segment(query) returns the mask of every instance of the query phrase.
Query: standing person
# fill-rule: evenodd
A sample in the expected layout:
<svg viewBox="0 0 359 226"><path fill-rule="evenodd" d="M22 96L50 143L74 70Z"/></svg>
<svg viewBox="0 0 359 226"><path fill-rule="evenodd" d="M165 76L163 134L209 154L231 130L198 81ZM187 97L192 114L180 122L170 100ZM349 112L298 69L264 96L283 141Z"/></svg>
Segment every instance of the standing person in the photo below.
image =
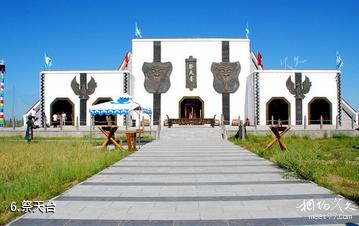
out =
<svg viewBox="0 0 359 226"><path fill-rule="evenodd" d="M33 108L30 112L30 114L29 115L35 118L36 112L35 108Z"/></svg>
<svg viewBox="0 0 359 226"><path fill-rule="evenodd" d="M61 116L62 122L62 126L64 126L66 121L66 113L64 112L62 112Z"/></svg>
<svg viewBox="0 0 359 226"><path fill-rule="evenodd" d="M33 138L33 129L35 129L34 119L35 118L30 115L28 117L27 124L26 122L27 126L25 137L25 140L27 140L29 144Z"/></svg>
<svg viewBox="0 0 359 226"><path fill-rule="evenodd" d="M54 113L52 117L53 124L53 128L57 128L58 118L58 114Z"/></svg>

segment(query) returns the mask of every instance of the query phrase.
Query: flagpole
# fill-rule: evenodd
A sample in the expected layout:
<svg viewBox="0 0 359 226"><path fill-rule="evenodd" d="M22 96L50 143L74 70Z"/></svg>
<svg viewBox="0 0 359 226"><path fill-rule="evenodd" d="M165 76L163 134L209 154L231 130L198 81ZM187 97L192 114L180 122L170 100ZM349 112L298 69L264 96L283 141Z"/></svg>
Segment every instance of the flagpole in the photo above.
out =
<svg viewBox="0 0 359 226"><path fill-rule="evenodd" d="M0 62L1 79L0 82L0 128L3 128L4 126L4 118L5 120L4 113L4 83L5 69L5 65L4 60L1 59Z"/></svg>

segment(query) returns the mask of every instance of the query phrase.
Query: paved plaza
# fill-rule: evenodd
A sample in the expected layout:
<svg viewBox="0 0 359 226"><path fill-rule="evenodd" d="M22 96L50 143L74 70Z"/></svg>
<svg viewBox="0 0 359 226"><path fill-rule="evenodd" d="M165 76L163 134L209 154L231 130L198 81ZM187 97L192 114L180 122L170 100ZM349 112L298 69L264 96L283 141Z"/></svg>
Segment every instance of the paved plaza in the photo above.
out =
<svg viewBox="0 0 359 226"><path fill-rule="evenodd" d="M56 213L45 213L37 212L26 215L11 224L12 226L27 225L170 225L326 225L345 224L350 222L359 223L359 211L356 206L347 200L313 183L294 178L285 177L285 171L269 161L259 157L252 153L221 138L220 128L200 127L175 127L173 128L163 128L160 139L144 146L138 151L55 198L56 208Z"/></svg>

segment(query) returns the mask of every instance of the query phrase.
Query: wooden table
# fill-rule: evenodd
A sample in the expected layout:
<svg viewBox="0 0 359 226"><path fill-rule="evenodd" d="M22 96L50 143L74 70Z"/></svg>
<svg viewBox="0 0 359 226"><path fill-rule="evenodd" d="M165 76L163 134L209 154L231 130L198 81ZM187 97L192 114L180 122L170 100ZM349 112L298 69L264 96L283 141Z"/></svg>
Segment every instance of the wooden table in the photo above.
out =
<svg viewBox="0 0 359 226"><path fill-rule="evenodd" d="M215 125L215 119L216 115L215 114L213 118L196 118L192 119L186 118L169 118L168 114L167 116L168 128L172 127L173 124L184 125L201 125L210 124L213 128Z"/></svg>
<svg viewBox="0 0 359 226"><path fill-rule="evenodd" d="M102 147L103 148L107 148L108 144L109 146L110 141L114 144L116 148L122 148L122 142L121 140L119 144L114 138L114 135L117 130L120 127L116 126L99 126L98 129L107 137L106 141L103 142ZM109 128L109 131L106 131L105 129Z"/></svg>
<svg viewBox="0 0 359 226"><path fill-rule="evenodd" d="M271 141L267 146L265 149L271 148L274 144L278 141L280 147L282 151L286 150L287 148L286 144L281 139L285 134L286 133L290 130L291 127L289 126L269 126L269 127L275 136L276 138Z"/></svg>

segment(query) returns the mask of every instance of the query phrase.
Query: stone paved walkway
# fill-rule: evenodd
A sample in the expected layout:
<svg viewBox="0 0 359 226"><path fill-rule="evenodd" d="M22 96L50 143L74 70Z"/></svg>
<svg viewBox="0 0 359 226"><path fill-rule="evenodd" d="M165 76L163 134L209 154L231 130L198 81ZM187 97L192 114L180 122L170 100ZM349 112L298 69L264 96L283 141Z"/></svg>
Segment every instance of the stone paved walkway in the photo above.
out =
<svg viewBox="0 0 359 226"><path fill-rule="evenodd" d="M36 212L25 216L10 225L123 225L303 225L314 224L318 225L343 224L350 222L359 222L359 210L345 209L348 201L313 183L291 178L283 178L284 171L276 166L272 162L265 160L246 150L221 139L219 128L163 128L160 141L155 141L145 146L141 150L67 191L55 199L56 207L56 212L49 214ZM334 215L340 216L342 210L344 214L341 218L353 217L351 219L334 219ZM310 215L315 215L319 219L309 219ZM329 206L331 210L323 210ZM355 207L352 203L349 207Z"/></svg>

